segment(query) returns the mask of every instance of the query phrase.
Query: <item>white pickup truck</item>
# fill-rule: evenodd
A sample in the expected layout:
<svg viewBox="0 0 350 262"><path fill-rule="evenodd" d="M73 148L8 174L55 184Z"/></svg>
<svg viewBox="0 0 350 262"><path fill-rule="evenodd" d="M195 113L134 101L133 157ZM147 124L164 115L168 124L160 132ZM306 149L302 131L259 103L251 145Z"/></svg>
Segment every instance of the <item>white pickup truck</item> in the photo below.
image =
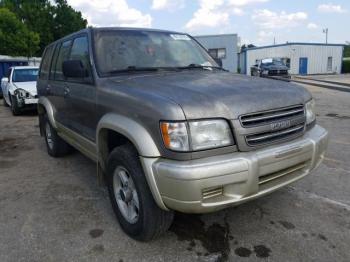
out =
<svg viewBox="0 0 350 262"><path fill-rule="evenodd" d="M1 87L3 95L3 102L5 106L10 106L12 111L13 115L18 115L24 110L31 109L35 109L37 105L38 99L37 93L36 84L38 73L38 67L26 66L16 66L9 69L7 76L1 79Z"/></svg>

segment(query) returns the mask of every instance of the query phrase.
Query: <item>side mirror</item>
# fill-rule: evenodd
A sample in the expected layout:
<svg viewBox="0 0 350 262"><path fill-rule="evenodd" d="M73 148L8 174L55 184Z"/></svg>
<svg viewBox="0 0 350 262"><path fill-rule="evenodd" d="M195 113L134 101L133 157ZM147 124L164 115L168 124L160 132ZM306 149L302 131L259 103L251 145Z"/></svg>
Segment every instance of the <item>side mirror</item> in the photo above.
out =
<svg viewBox="0 0 350 262"><path fill-rule="evenodd" d="M222 67L222 59L218 58L214 58L215 62L221 67Z"/></svg>
<svg viewBox="0 0 350 262"><path fill-rule="evenodd" d="M64 61L62 66L63 74L65 77L72 78L83 78L88 76L88 73L81 60L68 60Z"/></svg>
<svg viewBox="0 0 350 262"><path fill-rule="evenodd" d="M8 82L10 80L6 77L3 77L1 80L1 82Z"/></svg>

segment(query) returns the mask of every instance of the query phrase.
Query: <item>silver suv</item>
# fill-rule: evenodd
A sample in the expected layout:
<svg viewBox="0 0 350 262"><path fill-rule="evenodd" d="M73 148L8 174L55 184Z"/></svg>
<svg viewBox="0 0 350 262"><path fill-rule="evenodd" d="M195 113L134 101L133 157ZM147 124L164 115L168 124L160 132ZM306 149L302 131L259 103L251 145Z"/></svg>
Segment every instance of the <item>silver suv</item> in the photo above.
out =
<svg viewBox="0 0 350 262"><path fill-rule="evenodd" d="M144 241L150 240L167 230L173 220L173 212L198 213L212 212L258 198L296 181L310 173L323 160L328 140L327 131L316 124L313 99L309 92L299 86L285 82L233 74L222 69L199 43L187 34L167 31L123 28L89 28L66 37L53 43L46 48L41 65L37 86L39 97L38 107L41 133L45 138L48 152L51 156L58 157L67 154L72 146L96 162L98 178L106 180L112 205L121 226L126 233L136 239Z"/></svg>

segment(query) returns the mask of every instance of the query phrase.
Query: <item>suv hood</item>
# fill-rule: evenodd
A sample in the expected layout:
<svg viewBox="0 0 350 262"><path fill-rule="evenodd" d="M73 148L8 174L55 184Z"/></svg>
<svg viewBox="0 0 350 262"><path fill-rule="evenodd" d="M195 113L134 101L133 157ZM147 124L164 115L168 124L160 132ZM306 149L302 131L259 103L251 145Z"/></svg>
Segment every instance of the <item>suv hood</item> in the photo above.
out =
<svg viewBox="0 0 350 262"><path fill-rule="evenodd" d="M30 82L15 82L13 83L16 88L22 89L28 92L33 96L37 95L36 81L32 81Z"/></svg>
<svg viewBox="0 0 350 262"><path fill-rule="evenodd" d="M181 106L187 119L216 118L236 119L241 115L249 113L284 107L299 104L303 104L312 98L310 93L300 86L282 81L251 77L225 72L209 71L189 70L189 71L141 75L114 78L113 81L130 88L136 88L142 92L153 93L167 98Z"/></svg>

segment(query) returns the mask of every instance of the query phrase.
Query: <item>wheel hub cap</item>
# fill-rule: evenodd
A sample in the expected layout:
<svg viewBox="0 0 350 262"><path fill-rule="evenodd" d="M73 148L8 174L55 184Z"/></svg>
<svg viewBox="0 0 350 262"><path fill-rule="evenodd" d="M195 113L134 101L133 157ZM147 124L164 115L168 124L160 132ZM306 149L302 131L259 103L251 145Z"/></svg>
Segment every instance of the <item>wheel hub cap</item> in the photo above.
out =
<svg viewBox="0 0 350 262"><path fill-rule="evenodd" d="M53 143L51 129L48 123L46 123L45 128L46 139L49 147L51 150L53 147Z"/></svg>
<svg viewBox="0 0 350 262"><path fill-rule="evenodd" d="M139 200L135 185L133 180L126 168L122 167L123 166L118 166L115 170L113 176L113 186L115 199L118 206L119 210L122 215L129 223L133 224L137 222L139 217Z"/></svg>

